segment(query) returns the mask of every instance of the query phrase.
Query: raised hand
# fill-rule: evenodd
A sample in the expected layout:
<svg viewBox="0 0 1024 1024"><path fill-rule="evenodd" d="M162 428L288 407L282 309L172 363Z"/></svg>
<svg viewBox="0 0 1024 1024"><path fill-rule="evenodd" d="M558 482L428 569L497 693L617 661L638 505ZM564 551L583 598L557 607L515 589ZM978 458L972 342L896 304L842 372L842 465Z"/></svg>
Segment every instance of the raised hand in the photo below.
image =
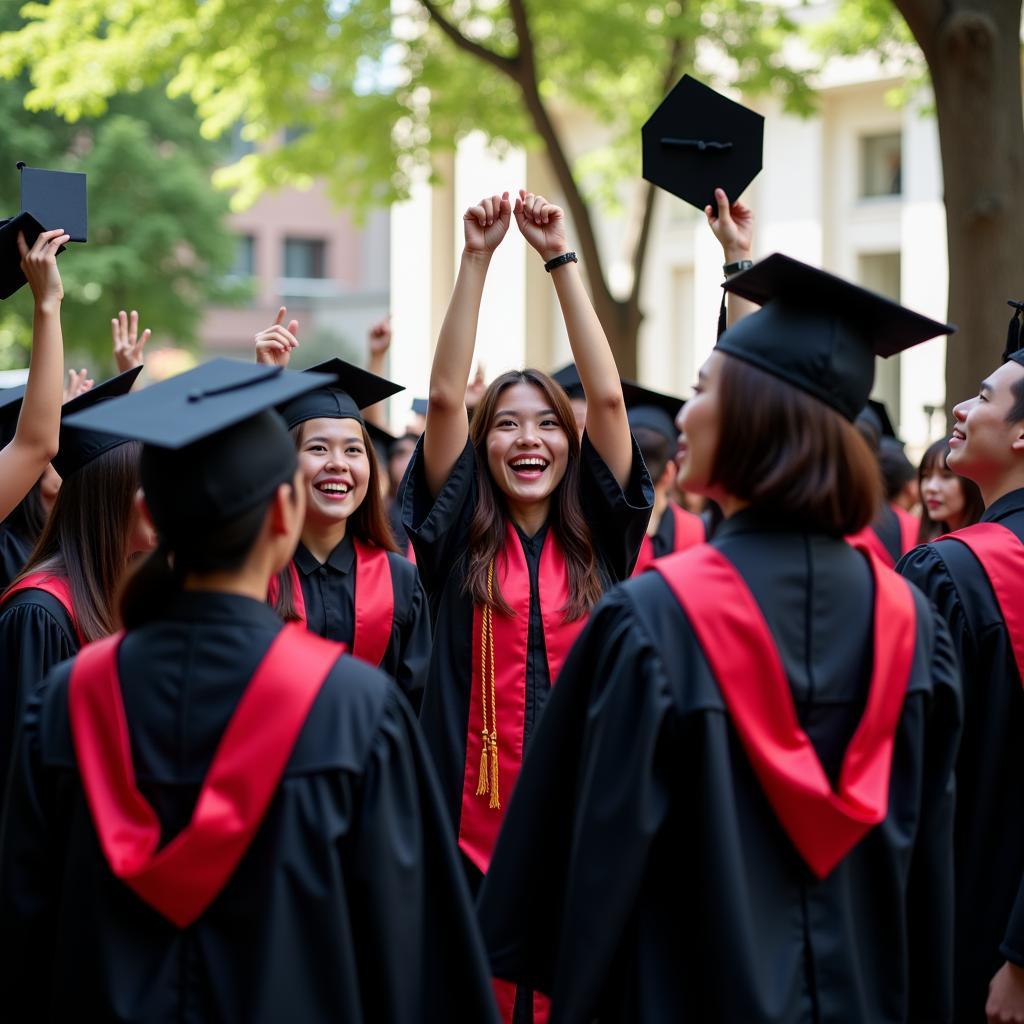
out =
<svg viewBox="0 0 1024 1024"><path fill-rule="evenodd" d="M368 334L369 349L371 357L380 357L386 354L390 347L392 339L392 332L390 320L390 313L371 327Z"/></svg>
<svg viewBox="0 0 1024 1024"><path fill-rule="evenodd" d="M285 367L289 364L292 350L300 345L297 338L299 325L297 320L292 319L285 328L286 306L281 306L279 310L274 324L258 333L255 338L257 363Z"/></svg>
<svg viewBox="0 0 1024 1024"><path fill-rule="evenodd" d="M56 309L64 297L63 286L56 263L57 249L70 240L70 236L59 228L40 233L31 249L27 246L23 233L18 233L17 242L21 260L20 266L28 282L38 308Z"/></svg>
<svg viewBox="0 0 1024 1024"><path fill-rule="evenodd" d="M117 318L111 320L114 361L120 374L143 364L143 350L151 335L151 330L145 329L140 337L138 331L139 316L137 310L132 310L130 315L121 309Z"/></svg>
<svg viewBox="0 0 1024 1024"><path fill-rule="evenodd" d="M744 204L737 202L731 204L723 189L715 189L717 209L709 205L705 207L705 215L712 230L722 246L726 262L733 262L743 259L749 259L752 248L752 241L754 217L753 211Z"/></svg>
<svg viewBox="0 0 1024 1024"><path fill-rule="evenodd" d="M508 193L504 192L501 196L495 195L482 199L479 204L469 208L464 216L465 249L467 253L489 257L503 240L511 222L511 206Z"/></svg>
<svg viewBox="0 0 1024 1024"><path fill-rule="evenodd" d="M94 383L93 379L89 378L87 368L83 368L79 371L68 369L68 380L63 390L63 404L68 402L89 390L93 387Z"/></svg>
<svg viewBox="0 0 1024 1024"><path fill-rule="evenodd" d="M520 190L515 206L515 217L519 229L527 241L540 255L546 261L566 252L568 248L564 211L559 207L550 203L542 196Z"/></svg>

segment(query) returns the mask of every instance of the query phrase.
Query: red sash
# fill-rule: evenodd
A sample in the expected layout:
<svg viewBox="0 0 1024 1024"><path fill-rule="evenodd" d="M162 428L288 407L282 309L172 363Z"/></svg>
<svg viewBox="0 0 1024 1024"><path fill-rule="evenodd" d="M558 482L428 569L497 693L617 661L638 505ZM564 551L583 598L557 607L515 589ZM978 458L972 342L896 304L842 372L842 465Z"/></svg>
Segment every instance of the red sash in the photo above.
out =
<svg viewBox="0 0 1024 1024"><path fill-rule="evenodd" d="M148 904L181 929L197 919L222 890L245 853L263 819L311 707L327 675L345 648L287 624L275 639L242 696L219 743L188 825L158 852L161 831L158 817L136 786L129 735L117 670L117 653L123 632L84 647L74 661L70 677L69 706L72 734L83 785L101 846L112 872Z"/></svg>
<svg viewBox="0 0 1024 1024"><path fill-rule="evenodd" d="M997 523L977 523L940 538L958 541L968 547L979 563L989 581L1005 624L1020 677L1024 683L1024 582L1024 545L1012 531Z"/></svg>
<svg viewBox="0 0 1024 1024"><path fill-rule="evenodd" d="M68 615L73 625L79 644L84 642L73 606L69 578L42 570L30 574L12 585L0 597L0 606L16 593L32 589L39 590L52 596L58 600Z"/></svg>
<svg viewBox="0 0 1024 1024"><path fill-rule="evenodd" d="M901 554L905 554L918 545L918 537L920 526L920 520L915 516L895 503L891 503L890 507L899 520L901 537Z"/></svg>
<svg viewBox="0 0 1024 1024"><path fill-rule="evenodd" d="M904 580L868 556L875 581L873 670L865 711L844 756L838 789L834 792L808 736L799 725L791 692L778 650L759 606L735 567L715 548L704 546L657 561L654 566L675 594L694 629L746 753L777 818L803 859L818 877L824 879L873 826L885 819L895 734L909 679L916 639L916 615L911 590Z"/></svg>
<svg viewBox="0 0 1024 1024"><path fill-rule="evenodd" d="M522 763L526 696L526 674L531 588L528 568L522 545L514 526L509 523L503 552L499 557L496 572L502 596L514 614L492 613L494 686L487 694L488 709L484 708L482 689L485 667L480 647L484 634L481 606L474 608L473 631L473 661L459 839L460 848L481 871L486 873L503 817L503 810L514 789ZM562 551L550 530L544 541L539 566L537 599L541 602L541 618L550 679L553 686L569 649L587 620L565 621L563 611L569 596L568 575ZM495 711L497 720L497 793L490 784L485 792L480 792L484 730L491 735Z"/></svg>
<svg viewBox="0 0 1024 1024"><path fill-rule="evenodd" d="M678 553L706 541L706 530L703 520L698 516L670 501L665 514L670 511L674 520L674 542L673 553ZM653 542L649 536L644 536L640 551L632 576L637 576L648 569L655 560Z"/></svg>
<svg viewBox="0 0 1024 1024"><path fill-rule="evenodd" d="M867 548L882 561L883 565L891 569L896 565L893 557L871 524L856 533L845 538L854 547ZM917 545L919 522L915 517L898 506L891 503L890 507L899 522L901 554L905 554Z"/></svg>
<svg viewBox="0 0 1024 1024"><path fill-rule="evenodd" d="M356 557L355 604L352 655L377 667L383 661L390 643L394 617L394 592L387 550L353 540ZM304 626L307 622L305 603L298 570L292 560L288 566L292 587L293 600L299 620ZM268 589L268 603L272 604L277 600L278 582L274 576Z"/></svg>

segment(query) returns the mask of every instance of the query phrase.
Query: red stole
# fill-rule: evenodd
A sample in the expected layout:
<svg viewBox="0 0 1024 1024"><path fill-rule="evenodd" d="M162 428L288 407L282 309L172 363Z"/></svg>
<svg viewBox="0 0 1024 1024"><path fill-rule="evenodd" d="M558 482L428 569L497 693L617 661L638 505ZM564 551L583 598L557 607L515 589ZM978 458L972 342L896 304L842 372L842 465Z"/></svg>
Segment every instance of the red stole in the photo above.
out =
<svg viewBox="0 0 1024 1024"><path fill-rule="evenodd" d="M52 596L58 600L67 613L73 625L79 644L84 642L73 606L69 578L43 570L31 573L8 588L0 597L0 605L17 593L32 589L39 590Z"/></svg>
<svg viewBox="0 0 1024 1024"><path fill-rule="evenodd" d="M478 605L473 612L473 658L463 790L458 843L465 854L483 873L487 870L503 817L503 809L515 786L522 762L526 696L526 676L531 588L528 567L522 545L514 526L508 523L505 546L495 569L502 596L514 613L511 617L496 611L489 615ZM562 611L569 598L568 575L562 550L550 529L544 540L539 564L538 591L549 677L554 686L564 659L587 619L566 622ZM483 625L489 616L492 644ZM484 733L488 744L484 758Z"/></svg>
<svg viewBox="0 0 1024 1024"><path fill-rule="evenodd" d="M845 538L853 547L868 548L888 569L896 566L891 554L873 528L872 523L857 532ZM899 523L901 554L905 554L917 545L919 522L915 517L895 504L890 504L889 507L896 516Z"/></svg>
<svg viewBox="0 0 1024 1024"><path fill-rule="evenodd" d="M657 561L655 566L680 602L696 634L745 751L778 820L803 859L819 878L825 878L863 836L886 816L895 735L909 679L916 640L916 614L912 594L906 582L868 555L875 581L873 670L865 712L845 753L837 791L833 791L810 740L799 724L792 696L779 652L759 606L736 568L715 547L703 546ZM867 554L867 546L854 545Z"/></svg>
<svg viewBox="0 0 1024 1024"><path fill-rule="evenodd" d="M664 514L671 512L674 520L674 542L673 553L678 553L706 541L706 530L703 520L698 516L670 501ZM635 577L646 571L655 560L653 543L650 537L645 535L643 539L637 561L632 574Z"/></svg>
<svg viewBox="0 0 1024 1024"><path fill-rule="evenodd" d="M391 638L394 616L394 593L388 553L385 549L353 540L356 557L356 566L352 655L375 666L379 666L385 657ZM289 562L288 569L291 579L293 600L299 620L305 626L307 622L306 609L298 570L293 560ZM276 577L271 579L268 591L268 603L272 604L277 600L278 582Z"/></svg>
<svg viewBox="0 0 1024 1024"><path fill-rule="evenodd" d="M968 547L976 558L989 581L1006 627L1021 681L1024 682L1024 573L1024 545L1012 531L997 523L979 523L961 529L942 538L957 541Z"/></svg>
<svg viewBox="0 0 1024 1024"><path fill-rule="evenodd" d="M905 554L918 545L918 538L921 520L895 503L891 503L890 507L899 520L901 537L901 553Z"/></svg>
<svg viewBox="0 0 1024 1024"><path fill-rule="evenodd" d="M74 661L70 677L69 706L72 735L83 786L102 849L112 872L144 901L180 928L189 926L204 912L229 880L261 824L310 709L330 670L346 649L289 624L277 635L248 685L219 742L188 825L159 851L160 825L156 814L136 786L128 729L118 675L117 653L123 632L84 647Z"/></svg>

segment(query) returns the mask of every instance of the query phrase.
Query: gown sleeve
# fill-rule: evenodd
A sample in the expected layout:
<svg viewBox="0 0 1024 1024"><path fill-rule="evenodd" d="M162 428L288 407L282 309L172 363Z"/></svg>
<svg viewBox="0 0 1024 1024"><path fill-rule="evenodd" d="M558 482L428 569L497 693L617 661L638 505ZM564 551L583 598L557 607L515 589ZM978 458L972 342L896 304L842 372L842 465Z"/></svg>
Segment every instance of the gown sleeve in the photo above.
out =
<svg viewBox="0 0 1024 1024"><path fill-rule="evenodd" d="M43 600L50 600L46 594L40 602L19 599L19 593L0 614L0 792L1 794L11 756L16 725L28 696L54 666L72 656L77 650L77 642L53 613L44 606Z"/></svg>
<svg viewBox="0 0 1024 1024"><path fill-rule="evenodd" d="M358 798L352 835L343 851L352 906L353 930L360 938L356 954L363 1005L374 1008L373 1019L382 1023L420 1020L497 1022L497 1015L485 955L438 784L416 721L403 697L392 692L373 743Z"/></svg>
<svg viewBox="0 0 1024 1024"><path fill-rule="evenodd" d="M629 597L618 589L599 602L566 661L542 717L516 787L479 900L478 911L494 974L556 996L559 990L572 990L574 1004L583 1007L598 997L645 873L649 851L670 807L670 788L663 772L664 746L671 716L671 694L658 654L632 609ZM571 935L588 935L587 943L564 941Z"/></svg>
<svg viewBox="0 0 1024 1024"><path fill-rule="evenodd" d="M601 563L613 582L620 582L630 576L641 548L654 503L653 485L635 439L631 438L633 457L630 478L622 488L584 432L581 455L581 499Z"/></svg>
<svg viewBox="0 0 1024 1024"><path fill-rule="evenodd" d="M414 712L418 714L426 681L431 652L432 636L428 603L417 573L411 563L407 563L412 577L411 594L408 607L398 629L397 662L395 666L395 679L411 705Z"/></svg>

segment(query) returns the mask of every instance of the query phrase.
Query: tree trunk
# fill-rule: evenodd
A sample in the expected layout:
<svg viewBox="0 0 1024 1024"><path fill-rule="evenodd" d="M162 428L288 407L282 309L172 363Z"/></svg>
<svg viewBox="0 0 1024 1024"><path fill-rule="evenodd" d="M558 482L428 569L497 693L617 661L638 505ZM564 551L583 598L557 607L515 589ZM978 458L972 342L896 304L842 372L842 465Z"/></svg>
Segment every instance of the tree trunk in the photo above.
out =
<svg viewBox="0 0 1024 1024"><path fill-rule="evenodd" d="M907 0L898 3L926 56L934 88L944 183L949 273L948 317L960 330L948 340L946 364L946 408L976 393L980 381L999 365L1010 312L1004 300L1024 298L1024 275L1021 268L1021 246L1024 239L1024 122L1019 41L1021 0L977 0L972 5L928 10L927 5Z"/></svg>

